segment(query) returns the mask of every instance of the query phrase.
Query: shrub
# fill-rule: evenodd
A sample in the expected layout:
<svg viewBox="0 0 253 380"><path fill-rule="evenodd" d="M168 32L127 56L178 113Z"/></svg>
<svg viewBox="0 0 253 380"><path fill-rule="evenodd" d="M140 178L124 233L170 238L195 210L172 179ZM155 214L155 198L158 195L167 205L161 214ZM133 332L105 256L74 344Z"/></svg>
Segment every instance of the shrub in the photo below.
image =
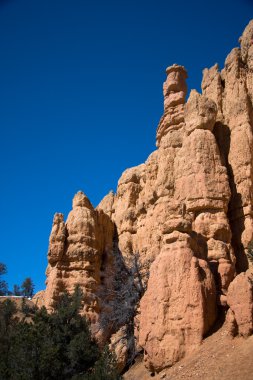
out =
<svg viewBox="0 0 253 380"><path fill-rule="evenodd" d="M54 311L50 315L44 307L39 310L35 311L30 323L24 319L11 324L13 313L12 308L8 314L7 309L3 313L0 308L1 318L8 321L2 325L8 326L8 334L0 334L0 378L6 380L75 380L79 379L90 380L116 380L120 379L116 369L116 363L111 353L106 348L102 353L91 335L89 325L85 318L79 314L82 296L78 286L73 295L65 293L59 300Z"/></svg>
<svg viewBox="0 0 253 380"><path fill-rule="evenodd" d="M253 263L253 241L251 241L248 246L247 249L247 257L250 262Z"/></svg>

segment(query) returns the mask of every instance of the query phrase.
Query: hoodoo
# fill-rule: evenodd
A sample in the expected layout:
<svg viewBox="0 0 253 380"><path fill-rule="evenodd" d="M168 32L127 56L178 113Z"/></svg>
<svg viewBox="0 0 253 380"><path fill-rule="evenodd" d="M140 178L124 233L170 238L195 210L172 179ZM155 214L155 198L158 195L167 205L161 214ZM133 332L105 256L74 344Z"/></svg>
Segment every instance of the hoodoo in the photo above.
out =
<svg viewBox="0 0 253 380"><path fill-rule="evenodd" d="M90 320L93 334L101 345L108 343L114 348L121 369L132 360L136 352L143 350L145 364L151 371L159 371L193 352L214 324L222 311L231 332L247 336L253 332L253 302L252 271L247 256L247 248L253 238L253 22L251 20L240 39L240 47L232 50L226 60L224 69L220 72L217 65L203 71L202 94L192 90L186 103L187 88L186 83L187 73L184 67L174 64L166 69L167 76L163 86L164 102L164 112L157 129L157 150L152 153L144 164L126 170L119 180L116 194L109 193L95 209L82 191L76 194L73 201L73 208L65 222L62 214L55 214L50 240L48 254L47 287L40 300L51 310L63 290L72 291L78 283L83 291L83 313Z"/></svg>

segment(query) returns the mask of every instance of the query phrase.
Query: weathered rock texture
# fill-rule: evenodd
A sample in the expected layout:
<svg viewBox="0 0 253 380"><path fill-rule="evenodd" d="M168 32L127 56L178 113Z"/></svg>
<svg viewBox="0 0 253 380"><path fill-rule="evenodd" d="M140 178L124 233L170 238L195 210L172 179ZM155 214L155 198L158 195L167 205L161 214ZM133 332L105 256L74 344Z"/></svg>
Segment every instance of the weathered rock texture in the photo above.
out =
<svg viewBox="0 0 253 380"><path fill-rule="evenodd" d="M236 332L246 337L252 334L253 330L253 272L249 270L245 272L240 274L234 279L230 285L228 290L227 301L230 308L227 314L227 322L230 326L232 334Z"/></svg>
<svg viewBox="0 0 253 380"><path fill-rule="evenodd" d="M69 214L66 223L64 223L62 214L55 214L49 243L47 277L47 287L44 295L45 305L48 309L52 309L60 294L64 291L73 292L76 285L80 285L84 295L84 312L92 324L93 328L96 332L101 330L97 323L101 309L101 302L98 296L97 291L101 283L101 277L102 263L110 254L112 250L114 227L112 222L107 215L100 211L95 210L88 199L82 192L78 192L73 199L73 209Z"/></svg>
<svg viewBox="0 0 253 380"><path fill-rule="evenodd" d="M183 357L187 353L192 352L201 342L204 334L207 333L214 322L216 317L216 293L214 280L206 260L195 257L192 247L191 237L189 235L180 233L174 234L169 237L163 246L159 255L151 266L148 289L141 301L140 332L140 343L145 349L145 354L144 358L151 370L155 369L160 370L166 366L170 366Z"/></svg>
<svg viewBox="0 0 253 380"><path fill-rule="evenodd" d="M217 139L223 161L227 168L232 193L228 213L229 218L232 231L232 241L235 251L237 259L237 268L238 272L245 271L248 265L245 254L245 250L249 243L253 238L252 209L253 194L252 189L253 177L252 166L253 144L252 128L253 124L252 114L253 88L253 21L251 21L246 28L240 40L241 48L236 48L231 51L226 60L224 69L219 73L217 65L205 70L203 74L202 88L204 95L216 102L218 109L218 116L214 132Z"/></svg>
<svg viewBox="0 0 253 380"><path fill-rule="evenodd" d="M243 336L252 333L252 283L249 276L242 273L234 279L236 273L243 272L249 267L245 250L253 237L252 213L253 193L252 143L253 111L253 22L249 23L241 39L241 48L232 49L220 74L217 65L204 71L201 95L193 89L185 105L187 90L186 82L187 74L184 67L177 65L166 68L167 77L163 87L164 99L164 112L157 130L157 150L150 155L145 163L125 171L119 180L116 194L110 192L95 209L84 194L80 192L74 197L72 209L65 224L62 214L55 214L48 252L47 287L43 296L47 307L52 308L62 290L73 291L75 284L79 284L84 292L83 312L91 321L93 332L102 345L107 340L115 350L122 369L136 349L144 348L145 363L150 369L158 371L174 363L195 349L214 324L218 314L218 307L229 308L228 322L237 328Z"/></svg>

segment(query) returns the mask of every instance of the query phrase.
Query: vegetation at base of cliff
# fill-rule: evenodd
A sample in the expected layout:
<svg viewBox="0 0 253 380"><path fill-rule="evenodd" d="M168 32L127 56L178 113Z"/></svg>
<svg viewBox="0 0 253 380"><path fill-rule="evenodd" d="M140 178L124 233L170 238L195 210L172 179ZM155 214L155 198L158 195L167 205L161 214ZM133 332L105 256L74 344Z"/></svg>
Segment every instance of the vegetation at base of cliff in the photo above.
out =
<svg viewBox="0 0 253 380"><path fill-rule="evenodd" d="M17 311L15 303L8 299L0 303L0 380L7 380L118 380L122 378L117 373L115 357L107 347L101 352L96 343L91 336L89 326L85 318L79 315L82 295L77 286L73 295L64 294L59 300L54 311L50 315L44 307L34 312L29 322L25 317L21 319L15 316Z"/></svg>
<svg viewBox="0 0 253 380"><path fill-rule="evenodd" d="M251 241L248 246L247 249L247 255L248 259L252 264L253 262L253 241Z"/></svg>

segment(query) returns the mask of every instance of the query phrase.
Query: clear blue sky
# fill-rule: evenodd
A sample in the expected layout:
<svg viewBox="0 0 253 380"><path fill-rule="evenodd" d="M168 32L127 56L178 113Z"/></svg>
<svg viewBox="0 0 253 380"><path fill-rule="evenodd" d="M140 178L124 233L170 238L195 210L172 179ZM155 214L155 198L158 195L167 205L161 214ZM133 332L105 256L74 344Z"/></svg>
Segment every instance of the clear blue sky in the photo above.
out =
<svg viewBox="0 0 253 380"><path fill-rule="evenodd" d="M238 46L238 39L247 23L253 16L253 1L247 0L180 1L150 0L100 0L94 1L76 0L0 0L0 128L1 190L0 203L1 219L0 226L1 236L0 261L7 264L9 274L5 277L11 289L14 283L21 283L25 277L31 276L39 290L44 288L47 246L54 212L63 212L66 217L71 208L72 197L79 190L83 190L95 206L111 189L115 190L121 173L127 168L142 163L155 148L155 134L157 125L163 109L162 98L162 84L165 78L165 68L174 63L182 64L187 68L189 77L188 86L199 90L203 68L211 66L217 61L222 68L225 57L233 47Z"/></svg>

